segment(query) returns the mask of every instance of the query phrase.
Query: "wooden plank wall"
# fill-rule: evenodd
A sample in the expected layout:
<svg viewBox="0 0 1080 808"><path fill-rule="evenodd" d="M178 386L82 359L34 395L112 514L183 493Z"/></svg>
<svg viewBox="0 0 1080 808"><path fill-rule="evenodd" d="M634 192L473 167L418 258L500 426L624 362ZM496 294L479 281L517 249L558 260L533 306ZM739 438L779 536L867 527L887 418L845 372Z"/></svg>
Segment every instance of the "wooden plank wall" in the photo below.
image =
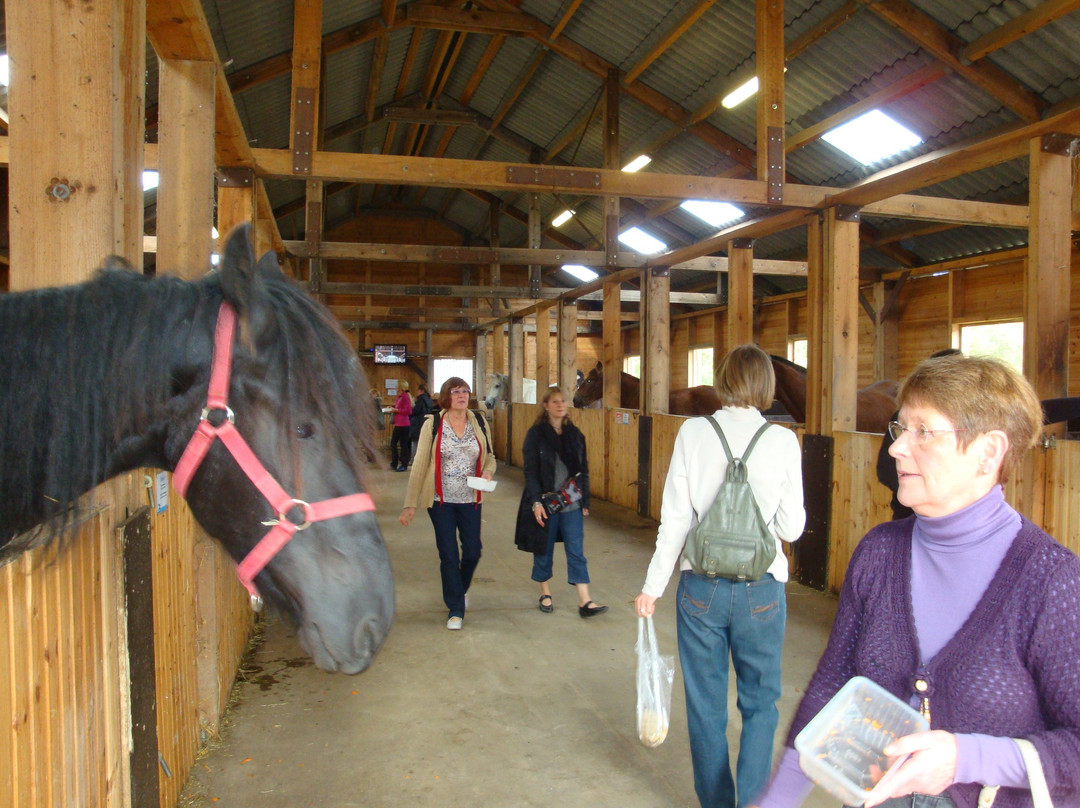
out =
<svg viewBox="0 0 1080 808"><path fill-rule="evenodd" d="M590 468L590 496L602 499L608 499L608 489L606 477L606 433L607 421L603 409L571 409L570 414L571 420L582 432L585 438Z"/></svg>
<svg viewBox="0 0 1080 808"><path fill-rule="evenodd" d="M109 482L85 495L87 518L65 540L26 552L0 569L0 713L0 793L11 808L55 808L129 805L127 765L130 739L127 723L127 682L141 672L127 670L121 547L117 527L126 513L147 502L143 472L131 472ZM172 775L159 772L159 806L174 806L201 744L195 655L204 627L197 622L194 582L195 551L218 553L219 583L206 595L217 600L217 676L222 694L228 693L253 623L245 592L236 580L233 565L218 546L195 538L194 522L185 503L173 495L168 509L153 518L155 663L159 750Z"/></svg>
<svg viewBox="0 0 1080 808"><path fill-rule="evenodd" d="M605 408L606 428L606 443L605 447L607 499L615 504L633 509L637 509L638 495L636 482L638 478L638 453L639 413L635 410Z"/></svg>

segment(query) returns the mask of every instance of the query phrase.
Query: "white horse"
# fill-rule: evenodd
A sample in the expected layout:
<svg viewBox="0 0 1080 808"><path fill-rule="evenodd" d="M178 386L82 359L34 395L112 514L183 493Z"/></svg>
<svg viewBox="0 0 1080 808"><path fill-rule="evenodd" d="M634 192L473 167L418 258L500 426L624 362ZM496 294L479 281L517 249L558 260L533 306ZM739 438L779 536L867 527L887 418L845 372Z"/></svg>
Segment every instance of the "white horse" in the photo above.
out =
<svg viewBox="0 0 1080 808"><path fill-rule="evenodd" d="M490 373L489 380L485 401L485 406L490 410L494 408L498 401L509 401L510 389L509 378L506 374ZM524 403L536 403L536 380L523 378L522 397Z"/></svg>

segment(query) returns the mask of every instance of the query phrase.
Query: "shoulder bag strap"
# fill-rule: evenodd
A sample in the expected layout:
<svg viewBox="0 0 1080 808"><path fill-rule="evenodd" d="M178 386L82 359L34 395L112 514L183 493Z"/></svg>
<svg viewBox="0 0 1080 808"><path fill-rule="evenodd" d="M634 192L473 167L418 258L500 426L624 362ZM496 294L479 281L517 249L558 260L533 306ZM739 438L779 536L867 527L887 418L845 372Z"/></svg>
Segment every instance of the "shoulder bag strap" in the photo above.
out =
<svg viewBox="0 0 1080 808"><path fill-rule="evenodd" d="M718 436L721 442L729 464L733 462L733 457L724 433L716 421L713 416L706 416L706 419L711 425Z"/></svg>
<svg viewBox="0 0 1080 808"><path fill-rule="evenodd" d="M1037 749L1029 740L1020 738L1012 738L1014 742L1018 747L1025 764L1034 808L1053 808L1052 803ZM999 786L984 785L980 792L977 804L979 808L991 808L996 798Z"/></svg>

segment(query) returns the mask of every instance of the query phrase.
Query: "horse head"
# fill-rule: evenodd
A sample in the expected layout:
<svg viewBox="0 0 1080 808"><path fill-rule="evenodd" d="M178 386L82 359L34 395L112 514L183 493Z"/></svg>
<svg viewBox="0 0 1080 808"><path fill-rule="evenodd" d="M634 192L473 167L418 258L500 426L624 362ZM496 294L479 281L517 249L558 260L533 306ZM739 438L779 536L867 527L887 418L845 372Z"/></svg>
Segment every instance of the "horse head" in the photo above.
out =
<svg viewBox="0 0 1080 808"><path fill-rule="evenodd" d="M362 471L365 460L372 456L372 407L358 359L328 311L282 274L272 253L256 262L246 228L239 228L228 240L218 273L206 282L211 300L214 286L236 313L238 332L234 341L228 402L237 430L263 468L297 504L285 513L277 513L253 475L220 439L214 441L183 487L192 512L201 525L239 562L283 519L297 526L294 534L261 569L251 572L259 594L295 619L300 643L322 670L356 673L368 667L386 636L394 613L394 590L387 552L372 509L311 518L321 502L353 500L363 490ZM206 401L217 306L200 306L185 351L171 374L180 388L172 401L164 451L168 468L174 468L185 451Z"/></svg>
<svg viewBox="0 0 1080 808"><path fill-rule="evenodd" d="M603 393L603 367L602 362L597 362L596 366L582 377L579 369L579 383L573 398L573 406L577 408L587 408L599 406Z"/></svg>
<svg viewBox="0 0 1080 808"><path fill-rule="evenodd" d="M509 390L509 378L506 374L492 373L489 376L488 388L484 402L487 409L490 410L494 408L497 402L506 398Z"/></svg>

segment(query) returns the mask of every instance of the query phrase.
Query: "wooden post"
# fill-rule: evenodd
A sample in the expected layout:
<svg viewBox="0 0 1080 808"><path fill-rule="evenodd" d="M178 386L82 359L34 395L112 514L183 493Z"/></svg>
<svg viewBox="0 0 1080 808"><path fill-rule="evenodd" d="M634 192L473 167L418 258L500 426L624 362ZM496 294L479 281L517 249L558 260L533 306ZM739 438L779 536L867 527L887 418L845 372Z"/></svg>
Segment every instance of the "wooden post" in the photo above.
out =
<svg viewBox="0 0 1080 808"><path fill-rule="evenodd" d="M884 282L880 281L873 285L873 302L877 317L874 329L874 380L899 378L898 343L898 309L894 304L890 304L890 293L895 285L895 281Z"/></svg>
<svg viewBox="0 0 1080 808"><path fill-rule="evenodd" d="M174 274L192 280L204 275L210 267L214 201L214 153L216 66L215 62L160 60L159 65L159 103L158 156L159 180L157 191L157 272Z"/></svg>
<svg viewBox="0 0 1080 808"><path fill-rule="evenodd" d="M545 307L536 312L535 319L536 331L535 336L536 352L536 371L535 375L537 391L537 402L541 397L541 391L551 385L550 328L550 308ZM570 396L572 391L565 391Z"/></svg>
<svg viewBox="0 0 1080 808"><path fill-rule="evenodd" d="M254 227L256 211L256 182L253 170L244 168L237 169L232 168L219 170L217 177L217 205L218 255L223 250L226 239L233 228L245 223ZM363 347L362 337L359 342L359 347Z"/></svg>
<svg viewBox="0 0 1080 808"><path fill-rule="evenodd" d="M605 407L612 408L623 406L631 406L629 402L622 402L620 398L623 349L621 326L621 307L620 294L621 286L618 282L606 283L602 286L602 347L603 385L602 400ZM637 406L641 407L640 401Z"/></svg>
<svg viewBox="0 0 1080 808"><path fill-rule="evenodd" d="M476 334L473 390L477 399L482 402L485 397L487 386L487 332L481 332ZM433 398L437 398L438 390L429 390Z"/></svg>
<svg viewBox="0 0 1080 808"><path fill-rule="evenodd" d="M727 344L732 347L753 342L753 241L748 239L736 239L729 242L727 326Z"/></svg>
<svg viewBox="0 0 1080 808"><path fill-rule="evenodd" d="M576 374L577 364L576 340L577 336L577 306L560 300L558 310L558 346L559 386L573 397L572 391L576 390L577 384Z"/></svg>
<svg viewBox="0 0 1080 808"><path fill-rule="evenodd" d="M510 385L510 394L509 399L510 403L522 402L523 393L524 343L524 335L523 322L521 318L513 318L510 322L509 332L508 373Z"/></svg>
<svg viewBox="0 0 1080 808"><path fill-rule="evenodd" d="M609 68L605 88L604 125L602 167L608 169L618 169L620 160L620 71L616 68ZM620 200L618 196L604 196L603 201L604 227L604 246L607 264L613 272L616 269L620 218Z"/></svg>
<svg viewBox="0 0 1080 808"><path fill-rule="evenodd" d="M757 179L768 183L768 194L770 201L779 203L783 198L785 171L784 127L785 123L784 58L785 51L784 34L784 0L756 0L756 65L759 88L757 95Z"/></svg>
<svg viewBox="0 0 1080 808"><path fill-rule="evenodd" d="M1032 382L1040 399L1068 396L1069 331L1070 309L1072 162L1066 149L1070 139L1050 136L1030 141L1030 215L1029 248L1026 272L1024 364L1025 373Z"/></svg>
<svg viewBox="0 0 1080 808"><path fill-rule="evenodd" d="M667 267L649 267L644 270L645 279L643 299L646 303L645 310L644 332L642 336L643 375L641 389L641 408L643 414L650 415L667 412L669 404L670 380L670 275Z"/></svg>
<svg viewBox="0 0 1080 808"><path fill-rule="evenodd" d="M825 383L823 398L828 404L823 409L822 434L830 435L838 431L856 431L856 395L858 387L858 297L859 215L857 210L829 208L824 214L823 251L823 271L825 302L823 322L824 336L823 366L829 370L821 377Z"/></svg>
<svg viewBox="0 0 1080 808"><path fill-rule="evenodd" d="M824 322L825 312L823 238L823 218L820 214L808 218L807 229L808 258L807 299L807 341L806 431L813 434L830 434L824 432L824 420L823 413L825 350Z"/></svg>

